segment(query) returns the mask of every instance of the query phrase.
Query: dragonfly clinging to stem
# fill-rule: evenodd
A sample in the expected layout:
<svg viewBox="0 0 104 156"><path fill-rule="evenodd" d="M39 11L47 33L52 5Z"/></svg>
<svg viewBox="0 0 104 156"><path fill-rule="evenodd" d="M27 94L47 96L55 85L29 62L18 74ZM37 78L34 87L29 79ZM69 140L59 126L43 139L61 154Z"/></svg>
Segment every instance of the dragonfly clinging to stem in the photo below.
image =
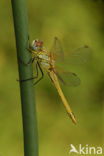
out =
<svg viewBox="0 0 104 156"><path fill-rule="evenodd" d="M71 85L76 86L80 84L80 80L75 73L71 72L65 72L64 70L63 75L68 78L68 82L65 81L60 75L55 64L56 64L57 60L61 58L61 61L64 61L64 55L62 47L60 41L57 37L55 37L54 42L52 48L49 52L43 47L43 42L39 40L33 40L32 44L29 43L29 49L28 49L33 55L32 59L27 63L23 63L27 65L28 65L34 62L35 60L36 65L36 69L37 73L36 76L28 79L23 80L19 80L22 82L37 78L38 78L38 70L40 70L41 74L42 74L40 78L34 83L34 85L36 84L43 78L44 74L42 69L45 69L49 77L56 88L66 109L67 112L74 123L75 124L76 124L76 120L74 115L64 95L59 83L59 79L63 84L67 84ZM88 60L89 54L88 46L84 46L75 51L70 53L69 61L70 63L70 59L73 64L73 58L77 64L77 62L84 63Z"/></svg>

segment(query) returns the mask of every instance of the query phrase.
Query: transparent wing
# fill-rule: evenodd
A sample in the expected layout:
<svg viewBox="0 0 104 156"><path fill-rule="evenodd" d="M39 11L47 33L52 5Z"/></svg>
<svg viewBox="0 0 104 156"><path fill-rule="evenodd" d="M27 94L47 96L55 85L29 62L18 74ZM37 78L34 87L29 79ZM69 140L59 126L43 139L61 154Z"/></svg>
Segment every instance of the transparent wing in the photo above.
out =
<svg viewBox="0 0 104 156"><path fill-rule="evenodd" d="M52 48L51 47L50 53L52 54L55 61L56 65L63 64L63 63L66 64L78 65L86 63L92 56L92 49L86 45L82 46L79 48L75 49L75 50L64 53L63 50L60 40L56 37L55 36L54 41Z"/></svg>
<svg viewBox="0 0 104 156"><path fill-rule="evenodd" d="M55 37L53 45L50 51L50 52L53 56L54 61L55 59L55 64L56 74L59 80L65 85L73 86L77 86L79 85L81 81L80 80L76 74L72 72L64 72L59 68L61 67L62 69L66 67L64 66L70 64L78 65L86 63L92 56L92 49L86 45L85 46L81 46L81 47L67 53L64 53L62 47L60 40L56 37ZM60 72L57 72L58 71Z"/></svg>
<svg viewBox="0 0 104 156"><path fill-rule="evenodd" d="M64 54L62 46L60 40L56 37L55 36L53 45L50 51L50 53L53 57L53 58L55 61L55 69L59 68L62 67L60 68L65 68L65 65L72 64L76 65L81 64L83 64L87 62L92 56L92 52L91 48L86 45L69 52L65 54ZM76 74L72 72L64 72L62 71L61 73L60 70L57 70L56 71L56 74L58 78L64 85L74 86L78 86L79 85L81 81L80 80ZM59 71L58 73L57 71L58 71Z"/></svg>
<svg viewBox="0 0 104 156"><path fill-rule="evenodd" d="M92 49L86 45L84 46L83 46L77 49L72 51L73 52L68 52L70 53L66 55L66 57L65 62L71 64L75 64L73 65L77 64L75 65L82 64L83 64L87 62L92 56Z"/></svg>
<svg viewBox="0 0 104 156"><path fill-rule="evenodd" d="M77 75L75 73L71 72L63 72L59 74L58 72L55 72L59 80L65 85L72 86L76 87L76 86L80 85L80 81L81 82Z"/></svg>
<svg viewBox="0 0 104 156"><path fill-rule="evenodd" d="M54 56L52 57L56 60L63 60L64 56L64 54L62 46L60 41L56 36L54 39L53 45L50 51L50 53Z"/></svg>

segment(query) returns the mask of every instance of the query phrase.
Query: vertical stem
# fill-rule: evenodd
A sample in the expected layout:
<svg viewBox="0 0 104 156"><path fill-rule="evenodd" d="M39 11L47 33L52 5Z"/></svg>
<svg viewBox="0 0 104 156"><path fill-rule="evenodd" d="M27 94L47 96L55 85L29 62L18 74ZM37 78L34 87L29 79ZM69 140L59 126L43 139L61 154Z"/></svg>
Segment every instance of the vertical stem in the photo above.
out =
<svg viewBox="0 0 104 156"><path fill-rule="evenodd" d="M24 155L27 156L38 156L38 141L37 122L36 115L35 100L34 93L33 80L29 80L31 81L26 81L22 83L20 83L20 90L22 109L23 126L24 142ZM20 59L25 61L23 62L28 62L31 58L31 54L28 52L26 48L28 47L28 22L26 5L26 1L24 0L11 0L12 4L13 17L14 23L15 34L16 40L17 54L17 58L21 58ZM27 66L21 63L18 59L19 78L21 80L25 79L30 78L33 76L32 71L32 65Z"/></svg>

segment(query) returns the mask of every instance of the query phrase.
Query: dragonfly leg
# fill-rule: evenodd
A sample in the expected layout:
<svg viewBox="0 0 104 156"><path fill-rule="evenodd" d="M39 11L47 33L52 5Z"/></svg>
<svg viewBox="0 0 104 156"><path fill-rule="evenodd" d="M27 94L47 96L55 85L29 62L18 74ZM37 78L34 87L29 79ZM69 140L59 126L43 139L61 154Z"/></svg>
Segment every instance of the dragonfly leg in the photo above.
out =
<svg viewBox="0 0 104 156"><path fill-rule="evenodd" d="M38 78L38 64L36 62L36 76L26 79L22 80L16 80L22 82L23 82L27 81Z"/></svg>
<svg viewBox="0 0 104 156"><path fill-rule="evenodd" d="M39 68L42 75L41 76L34 84L35 85L41 80L43 79L44 75L44 74L41 68L39 63L37 61L37 64Z"/></svg>
<svg viewBox="0 0 104 156"><path fill-rule="evenodd" d="M20 57L18 57L21 63L22 63L28 66L29 65L33 63L35 59L35 57L31 58L26 64ZM26 50L28 50L31 54L31 50L30 47L31 47L30 43L30 39L28 38L30 38L28 34L27 46L28 45L27 47L26 45Z"/></svg>
<svg viewBox="0 0 104 156"><path fill-rule="evenodd" d="M22 59L19 58L19 61L23 64L27 66L33 63L35 59L35 57L31 58L26 64Z"/></svg>
<svg viewBox="0 0 104 156"><path fill-rule="evenodd" d="M27 51L31 53L31 49L30 38L28 34L28 38L27 43L28 41L26 48L26 50L29 50Z"/></svg>

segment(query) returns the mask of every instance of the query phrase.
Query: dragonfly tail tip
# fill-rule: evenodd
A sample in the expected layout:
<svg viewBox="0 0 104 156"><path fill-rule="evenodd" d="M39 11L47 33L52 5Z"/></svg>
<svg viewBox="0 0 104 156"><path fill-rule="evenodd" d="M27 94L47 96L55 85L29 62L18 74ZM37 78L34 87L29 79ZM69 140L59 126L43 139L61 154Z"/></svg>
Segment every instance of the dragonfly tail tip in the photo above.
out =
<svg viewBox="0 0 104 156"><path fill-rule="evenodd" d="M75 125L77 124L77 122L73 113L71 111L70 116L70 117Z"/></svg>

